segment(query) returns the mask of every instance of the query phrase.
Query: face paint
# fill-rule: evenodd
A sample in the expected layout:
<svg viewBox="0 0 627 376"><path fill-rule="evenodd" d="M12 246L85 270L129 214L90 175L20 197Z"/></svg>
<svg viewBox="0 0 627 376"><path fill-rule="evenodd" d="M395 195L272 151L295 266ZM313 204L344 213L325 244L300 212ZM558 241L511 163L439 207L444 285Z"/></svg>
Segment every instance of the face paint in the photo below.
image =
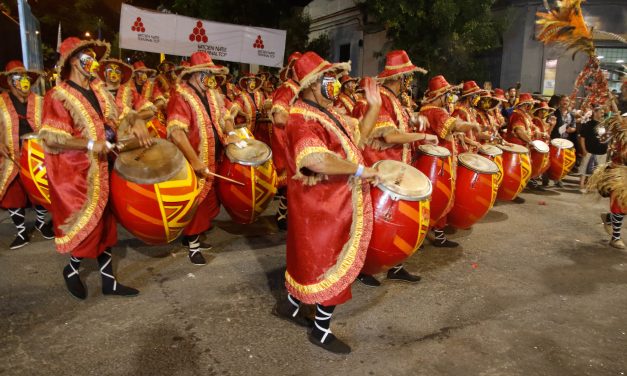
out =
<svg viewBox="0 0 627 376"><path fill-rule="evenodd" d="M256 81L255 79L249 79L248 82L248 88L250 91L254 91L255 90L257 86Z"/></svg>
<svg viewBox="0 0 627 376"><path fill-rule="evenodd" d="M109 64L105 70L106 76L110 82L116 83L120 81L121 79L122 72L118 64Z"/></svg>
<svg viewBox="0 0 627 376"><path fill-rule="evenodd" d="M484 110L489 110L491 107L491 102L489 98L481 98L480 105L480 107Z"/></svg>
<svg viewBox="0 0 627 376"><path fill-rule="evenodd" d="M337 99L340 93L341 85L335 76L323 76L321 80L321 92L324 97L329 100L334 101Z"/></svg>
<svg viewBox="0 0 627 376"><path fill-rule="evenodd" d="M99 64L95 59L96 55L94 51L90 49L88 49L79 54L79 62L80 66L84 72L88 75L95 77L97 70L98 72Z"/></svg>
<svg viewBox="0 0 627 376"><path fill-rule="evenodd" d="M481 97L477 95L473 95L471 98L471 105L474 107L476 107L481 99Z"/></svg>
<svg viewBox="0 0 627 376"><path fill-rule="evenodd" d="M136 76L136 79L139 84L142 85L148 80L148 76L147 76L146 72L138 72Z"/></svg>
<svg viewBox="0 0 627 376"><path fill-rule="evenodd" d="M23 93L28 93L30 90L31 84L28 75L14 75L11 77L12 85L13 87L19 91Z"/></svg>
<svg viewBox="0 0 627 376"><path fill-rule="evenodd" d="M200 74L199 78L200 82L204 87L206 89L212 89L216 87L217 83L214 76L211 73L207 72L200 72Z"/></svg>

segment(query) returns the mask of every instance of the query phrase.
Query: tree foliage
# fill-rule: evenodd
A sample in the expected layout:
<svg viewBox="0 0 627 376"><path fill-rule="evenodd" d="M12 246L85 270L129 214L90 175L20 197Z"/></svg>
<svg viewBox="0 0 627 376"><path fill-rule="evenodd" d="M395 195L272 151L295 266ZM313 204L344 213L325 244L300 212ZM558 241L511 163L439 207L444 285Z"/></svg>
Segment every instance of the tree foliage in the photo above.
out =
<svg viewBox="0 0 627 376"><path fill-rule="evenodd" d="M476 61L479 56L501 46L501 38L504 22L493 15L491 8L496 0L367 0L363 5L369 17L374 17L376 21L384 25L393 48L406 50L414 64L427 68L430 76L444 74L452 83L466 79L482 80L485 75L482 62Z"/></svg>

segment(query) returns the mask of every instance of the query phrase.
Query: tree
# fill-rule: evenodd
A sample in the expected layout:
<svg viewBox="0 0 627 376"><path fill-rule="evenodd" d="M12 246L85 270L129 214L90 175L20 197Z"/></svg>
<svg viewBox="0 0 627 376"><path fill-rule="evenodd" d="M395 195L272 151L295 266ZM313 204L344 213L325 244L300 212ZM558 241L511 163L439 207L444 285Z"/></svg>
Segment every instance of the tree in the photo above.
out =
<svg viewBox="0 0 627 376"><path fill-rule="evenodd" d="M406 50L414 64L421 66L428 70L430 76L442 74L451 82L472 79L480 81L484 78L486 73L482 63L475 60L483 54L501 46L501 36L505 22L496 18L490 9L496 0L367 0L362 5L368 16L373 17L384 26L393 48Z"/></svg>

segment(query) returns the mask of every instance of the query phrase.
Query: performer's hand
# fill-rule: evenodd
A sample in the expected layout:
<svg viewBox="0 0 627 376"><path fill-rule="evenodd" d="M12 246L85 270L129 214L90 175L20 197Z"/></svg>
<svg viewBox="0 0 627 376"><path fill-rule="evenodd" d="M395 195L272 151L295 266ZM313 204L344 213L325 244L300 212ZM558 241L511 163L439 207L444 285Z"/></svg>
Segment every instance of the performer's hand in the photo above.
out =
<svg viewBox="0 0 627 376"><path fill-rule="evenodd" d="M365 77L361 79L366 81L364 81L365 98L369 106L374 107L381 107L382 101L380 93L377 85L375 81L370 77Z"/></svg>
<svg viewBox="0 0 627 376"><path fill-rule="evenodd" d="M139 142L142 147L148 147L152 144L152 140L149 132L147 128L144 120L137 118L133 124L132 131L133 135L137 138Z"/></svg>
<svg viewBox="0 0 627 376"><path fill-rule="evenodd" d="M210 176L208 167L202 164L198 165L200 166L195 166L193 167L195 172L198 177L205 178Z"/></svg>
<svg viewBox="0 0 627 376"><path fill-rule="evenodd" d="M9 151L8 147L4 144L1 144L0 142L0 155L4 157L9 157Z"/></svg>
<svg viewBox="0 0 627 376"><path fill-rule="evenodd" d="M236 144L240 141L241 141L240 137L235 134L230 134L232 135L228 135L226 141L227 145L232 144Z"/></svg>
<svg viewBox="0 0 627 376"><path fill-rule="evenodd" d="M379 184L382 179L381 178L379 171L374 168L370 167L366 167L363 172L361 176L362 179L365 179L369 181L372 185L376 185Z"/></svg>
<svg viewBox="0 0 627 376"><path fill-rule="evenodd" d="M479 148L481 147L481 144L479 142L475 141L470 141L469 144L474 147Z"/></svg>
<svg viewBox="0 0 627 376"><path fill-rule="evenodd" d="M97 154L102 157L106 156L113 148L111 144L106 141L95 141L92 148L92 152Z"/></svg>
<svg viewBox="0 0 627 376"><path fill-rule="evenodd" d="M413 125L417 132L424 132L430 125L427 117L418 113L412 113L410 116L410 123Z"/></svg>
<svg viewBox="0 0 627 376"><path fill-rule="evenodd" d="M438 145L439 141L438 137L434 135L429 134L425 134L424 144L427 144Z"/></svg>

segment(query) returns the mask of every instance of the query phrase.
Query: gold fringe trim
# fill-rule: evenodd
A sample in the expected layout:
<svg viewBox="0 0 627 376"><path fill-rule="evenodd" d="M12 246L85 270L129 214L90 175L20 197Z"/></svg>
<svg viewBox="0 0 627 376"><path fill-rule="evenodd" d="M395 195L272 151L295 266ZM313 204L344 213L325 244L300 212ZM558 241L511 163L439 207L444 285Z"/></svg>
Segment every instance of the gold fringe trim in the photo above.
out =
<svg viewBox="0 0 627 376"><path fill-rule="evenodd" d="M598 191L602 195L609 195L610 192L614 194L621 207L627 207L627 166L619 166L613 165L610 161L604 165L597 167L589 179L587 185L588 192Z"/></svg>

